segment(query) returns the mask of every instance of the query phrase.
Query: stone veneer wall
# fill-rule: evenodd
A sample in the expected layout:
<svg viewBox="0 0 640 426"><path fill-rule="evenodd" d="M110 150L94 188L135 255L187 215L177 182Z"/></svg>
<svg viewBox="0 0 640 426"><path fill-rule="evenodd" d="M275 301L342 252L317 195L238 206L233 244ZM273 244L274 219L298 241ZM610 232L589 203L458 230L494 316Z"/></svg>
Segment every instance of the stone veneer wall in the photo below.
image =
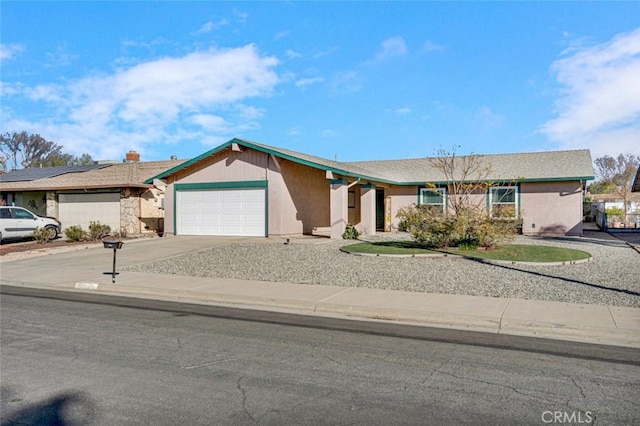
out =
<svg viewBox="0 0 640 426"><path fill-rule="evenodd" d="M121 190L120 202L121 216L121 230L112 230L115 231L120 231L125 230L127 234L131 235L140 234L140 202L139 197L140 195L139 190L127 188Z"/></svg>

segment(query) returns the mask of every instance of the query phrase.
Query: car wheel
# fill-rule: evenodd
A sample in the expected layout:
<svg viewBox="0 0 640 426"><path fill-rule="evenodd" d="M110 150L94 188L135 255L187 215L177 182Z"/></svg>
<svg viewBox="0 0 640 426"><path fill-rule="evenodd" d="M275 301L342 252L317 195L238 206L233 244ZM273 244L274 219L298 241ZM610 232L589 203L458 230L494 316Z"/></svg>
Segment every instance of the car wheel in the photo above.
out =
<svg viewBox="0 0 640 426"><path fill-rule="evenodd" d="M51 239L55 239L58 235L58 230L53 226L48 226L44 228L49 232L50 238Z"/></svg>

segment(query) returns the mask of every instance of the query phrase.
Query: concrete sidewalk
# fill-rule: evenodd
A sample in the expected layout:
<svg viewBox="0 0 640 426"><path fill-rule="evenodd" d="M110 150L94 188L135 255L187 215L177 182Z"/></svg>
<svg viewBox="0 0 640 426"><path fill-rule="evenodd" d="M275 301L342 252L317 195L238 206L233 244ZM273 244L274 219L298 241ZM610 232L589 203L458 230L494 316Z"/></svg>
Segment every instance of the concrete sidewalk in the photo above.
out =
<svg viewBox="0 0 640 426"><path fill-rule="evenodd" d="M0 284L73 292L86 292L161 300L225 306L330 317L389 322L524 336L530 336L580 342L640 348L640 309L636 308L500 298L407 292L291 283L191 277L130 272L118 274L114 285L111 275L104 274L111 269L111 253L96 244L79 250L34 254L20 258L4 256L0 259ZM118 253L118 268L138 262L160 259L246 239L172 238L127 243Z"/></svg>

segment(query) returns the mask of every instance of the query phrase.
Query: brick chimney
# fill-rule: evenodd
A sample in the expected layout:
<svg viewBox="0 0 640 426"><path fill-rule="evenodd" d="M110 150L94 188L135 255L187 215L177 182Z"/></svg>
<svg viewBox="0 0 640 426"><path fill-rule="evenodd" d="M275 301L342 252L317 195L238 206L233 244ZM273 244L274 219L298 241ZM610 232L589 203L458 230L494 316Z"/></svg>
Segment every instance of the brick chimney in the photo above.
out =
<svg viewBox="0 0 640 426"><path fill-rule="evenodd" d="M132 151L127 152L125 158L125 162L129 163L138 162L140 161L140 154L135 151L132 150Z"/></svg>

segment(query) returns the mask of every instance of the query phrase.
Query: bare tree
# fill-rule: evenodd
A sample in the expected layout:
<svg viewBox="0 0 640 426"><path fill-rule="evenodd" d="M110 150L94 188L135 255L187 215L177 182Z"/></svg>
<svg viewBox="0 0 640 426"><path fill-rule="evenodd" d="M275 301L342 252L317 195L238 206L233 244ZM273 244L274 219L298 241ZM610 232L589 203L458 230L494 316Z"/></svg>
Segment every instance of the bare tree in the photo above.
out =
<svg viewBox="0 0 640 426"><path fill-rule="evenodd" d="M488 211L486 205L487 192L497 183L491 180L492 168L480 155L457 156L454 152L450 153L440 149L437 157L428 159L432 167L441 172L446 186L446 192L442 192L436 184L426 182L426 188L434 193L435 199L442 203L442 209L428 203L406 207L399 210L400 227L408 231L416 242L438 247L457 246L492 248L501 241L509 240L516 231L517 212L513 204L499 202ZM499 199L511 197L515 200L515 189L507 187L494 192ZM446 202L447 208L443 209Z"/></svg>
<svg viewBox="0 0 640 426"><path fill-rule="evenodd" d="M594 161L598 171L601 182L609 184L613 187L612 193L623 199L624 220L627 221L627 216L629 200L632 190L633 180L640 165L640 158L630 154L619 154L617 158L605 155L605 156L598 158Z"/></svg>
<svg viewBox="0 0 640 426"><path fill-rule="evenodd" d="M441 172L444 176L450 196L447 199L451 213L455 214L466 209L480 207L484 201L473 195L485 194L487 190L492 184L488 179L492 169L490 164L483 162L483 156L475 154L471 154L466 156L457 156L454 150L448 153L445 149L440 149L435 157L429 158L429 161L433 167ZM432 184L427 184L428 187L436 187Z"/></svg>

